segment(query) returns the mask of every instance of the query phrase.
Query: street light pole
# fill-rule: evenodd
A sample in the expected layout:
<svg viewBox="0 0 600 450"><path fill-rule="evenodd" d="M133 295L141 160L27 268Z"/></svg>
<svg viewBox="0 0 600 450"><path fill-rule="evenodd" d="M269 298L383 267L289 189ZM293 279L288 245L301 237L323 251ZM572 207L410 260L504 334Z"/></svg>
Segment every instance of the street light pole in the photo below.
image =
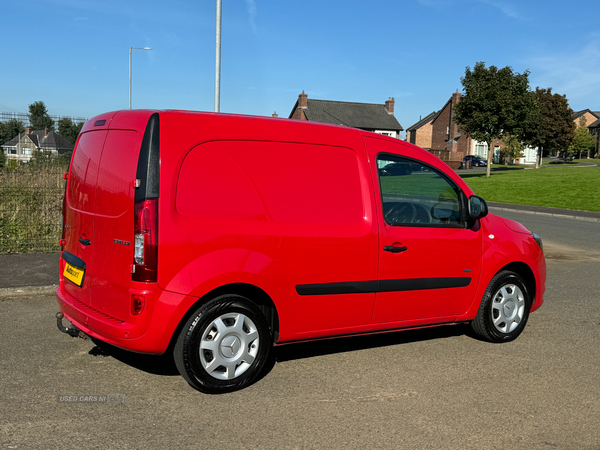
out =
<svg viewBox="0 0 600 450"><path fill-rule="evenodd" d="M214 112L220 112L220 82L221 60L221 6L222 2L221 0L217 0L216 7L216 44L215 67L215 87Z"/></svg>
<svg viewBox="0 0 600 450"><path fill-rule="evenodd" d="M132 109L132 49L148 50L152 50L152 48L146 47L142 48L136 47L129 47L129 109Z"/></svg>

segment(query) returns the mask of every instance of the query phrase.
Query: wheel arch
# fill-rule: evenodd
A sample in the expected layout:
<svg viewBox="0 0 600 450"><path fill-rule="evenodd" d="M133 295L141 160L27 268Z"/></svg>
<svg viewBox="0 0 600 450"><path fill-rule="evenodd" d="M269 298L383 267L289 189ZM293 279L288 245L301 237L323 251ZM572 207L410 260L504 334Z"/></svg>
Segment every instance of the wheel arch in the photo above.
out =
<svg viewBox="0 0 600 450"><path fill-rule="evenodd" d="M244 297L251 301L261 310L267 321L274 343L278 342L279 336L279 318L277 310L273 301L269 295L262 289L251 284L243 283L233 283L220 286L208 292L191 305L180 320L171 338L169 349L173 349L175 343L185 324L193 313L202 305L222 295L239 295Z"/></svg>
<svg viewBox="0 0 600 450"><path fill-rule="evenodd" d="M525 282L529 292L531 300L531 304L530 307L532 307L535 302L536 298L536 281L535 276L532 270L526 263L516 261L508 264L501 268L497 273L504 271L511 271L516 273L522 277Z"/></svg>

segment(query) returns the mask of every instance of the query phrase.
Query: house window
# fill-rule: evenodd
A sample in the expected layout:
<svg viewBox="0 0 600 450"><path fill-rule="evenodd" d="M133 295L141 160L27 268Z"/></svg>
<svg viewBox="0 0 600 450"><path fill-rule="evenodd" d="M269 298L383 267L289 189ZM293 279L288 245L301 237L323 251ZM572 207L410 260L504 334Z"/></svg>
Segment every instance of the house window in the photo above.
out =
<svg viewBox="0 0 600 450"><path fill-rule="evenodd" d="M494 147L493 162L494 164L498 164L500 161L500 146L496 146Z"/></svg>
<svg viewBox="0 0 600 450"><path fill-rule="evenodd" d="M379 130L374 130L375 133L386 136L392 137L396 137L396 133L394 132Z"/></svg>
<svg viewBox="0 0 600 450"><path fill-rule="evenodd" d="M485 158L487 154L487 144L485 143L478 142L475 147L475 155Z"/></svg>
<svg viewBox="0 0 600 450"><path fill-rule="evenodd" d="M31 149L26 147L24 148L22 148L22 154L25 155L31 155Z"/></svg>
<svg viewBox="0 0 600 450"><path fill-rule="evenodd" d="M15 154L16 156L17 152L16 148L15 147L14 149L10 149L9 152L9 154Z"/></svg>

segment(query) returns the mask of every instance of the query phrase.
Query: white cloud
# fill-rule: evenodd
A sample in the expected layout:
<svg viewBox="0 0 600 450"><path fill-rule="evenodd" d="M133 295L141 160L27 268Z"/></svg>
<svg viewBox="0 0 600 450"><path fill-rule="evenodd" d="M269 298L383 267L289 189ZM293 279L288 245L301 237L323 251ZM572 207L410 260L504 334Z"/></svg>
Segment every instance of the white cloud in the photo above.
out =
<svg viewBox="0 0 600 450"><path fill-rule="evenodd" d="M576 110L585 109L600 110L598 99L600 95L600 36L592 36L593 40L581 48L570 53L562 53L536 57L531 60L531 70L530 83L533 88L537 86L544 88L552 87L554 93L565 94L569 100L570 105Z"/></svg>
<svg viewBox="0 0 600 450"><path fill-rule="evenodd" d="M467 3L477 3L496 9L509 18L513 19L522 20L523 16L510 4L504 1L494 0L467 0ZM441 9L447 7L451 7L453 3L465 3L455 0L418 0L418 2L421 6L437 9ZM453 6L459 8L458 4Z"/></svg>
<svg viewBox="0 0 600 450"><path fill-rule="evenodd" d="M475 0L475 1L492 7L497 9L509 18L520 20L524 18L517 12L513 6L507 3L499 1L491 0Z"/></svg>
<svg viewBox="0 0 600 450"><path fill-rule="evenodd" d="M257 27L256 23L257 13L257 5L255 0L245 0L246 6L247 11L251 27L255 34L256 32L257 34Z"/></svg>

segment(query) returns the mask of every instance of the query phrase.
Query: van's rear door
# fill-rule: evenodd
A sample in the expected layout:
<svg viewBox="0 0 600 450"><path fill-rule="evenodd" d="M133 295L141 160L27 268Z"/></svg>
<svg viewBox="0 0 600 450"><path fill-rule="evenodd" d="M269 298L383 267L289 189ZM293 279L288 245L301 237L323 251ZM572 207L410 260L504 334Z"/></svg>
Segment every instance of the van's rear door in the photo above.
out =
<svg viewBox="0 0 600 450"><path fill-rule="evenodd" d="M93 256L94 270L91 278L92 288L91 307L117 319L126 321L130 313L130 293L134 238L134 195L137 166L144 129L113 129L114 124L108 133L101 158L98 171L93 246Z"/></svg>
<svg viewBox="0 0 600 450"><path fill-rule="evenodd" d="M89 306L91 302L91 281L90 276L93 272L93 250L92 241L94 237L94 219L96 207L96 189L99 165L103 146L107 135L106 119L103 124L96 127L92 126L91 131L84 131L80 136L74 152L70 170L64 219L64 227L65 245L63 249L63 258L65 262L65 290L79 301Z"/></svg>
<svg viewBox="0 0 600 450"><path fill-rule="evenodd" d="M130 309L130 290L132 279L134 224L134 196L139 155L145 130L152 111L122 111L97 117L85 125L75 150L69 176L65 214L65 243L63 257L73 275L66 276L65 289L76 299L113 318L124 321L128 320ZM82 275L82 283L78 282L77 275Z"/></svg>

